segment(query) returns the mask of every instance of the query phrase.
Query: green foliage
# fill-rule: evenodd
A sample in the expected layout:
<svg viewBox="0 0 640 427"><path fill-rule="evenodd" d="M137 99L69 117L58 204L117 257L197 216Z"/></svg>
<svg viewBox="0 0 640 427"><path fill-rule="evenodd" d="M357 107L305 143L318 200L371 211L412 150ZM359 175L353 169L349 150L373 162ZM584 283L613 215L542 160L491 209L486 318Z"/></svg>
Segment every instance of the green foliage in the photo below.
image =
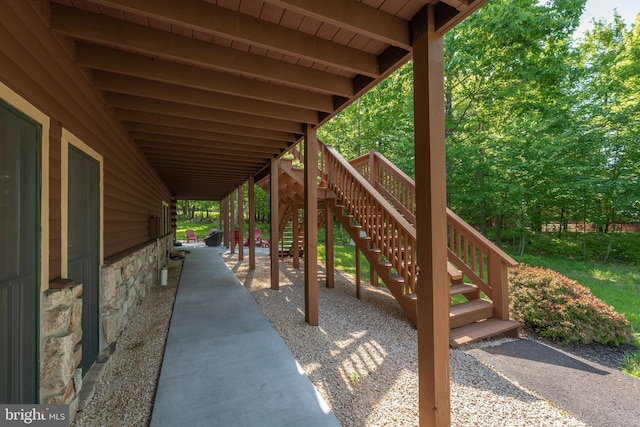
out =
<svg viewBox="0 0 640 427"><path fill-rule="evenodd" d="M629 354L625 355L625 361L623 371L632 376L640 379L640 351L635 352L637 353ZM636 336L636 348L640 350L640 332Z"/></svg>
<svg viewBox="0 0 640 427"><path fill-rule="evenodd" d="M543 255L560 259L566 259L590 262L602 262L607 251L610 235L598 232L579 233L573 232L565 232L560 239L557 233L544 232L528 233L526 241L526 252L530 255ZM616 233L610 248L607 261L614 263L623 263L631 265L640 265L640 233ZM508 230L502 232L501 247L515 254L518 249L518 238L519 232L515 230ZM491 239L495 241L495 231L491 229L488 234Z"/></svg>
<svg viewBox="0 0 640 427"><path fill-rule="evenodd" d="M539 334L562 344L573 342L598 342L604 344L618 345L632 340L632 327L625 317L593 295L589 289L566 277L551 270L521 264L519 267L510 270L509 277L510 307L512 318L529 326Z"/></svg>
<svg viewBox="0 0 640 427"><path fill-rule="evenodd" d="M204 222L194 221L179 220L176 225L176 240L186 241L186 230L190 229L194 230L195 234L201 239L208 234L209 230L213 228L217 228L217 222L216 224Z"/></svg>

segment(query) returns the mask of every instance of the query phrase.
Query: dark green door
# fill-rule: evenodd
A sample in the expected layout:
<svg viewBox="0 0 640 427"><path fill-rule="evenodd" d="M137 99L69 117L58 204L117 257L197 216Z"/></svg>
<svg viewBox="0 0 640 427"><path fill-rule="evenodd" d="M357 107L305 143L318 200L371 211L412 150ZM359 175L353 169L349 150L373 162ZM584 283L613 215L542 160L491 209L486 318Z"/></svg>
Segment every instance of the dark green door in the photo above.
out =
<svg viewBox="0 0 640 427"><path fill-rule="evenodd" d="M81 366L85 374L97 357L99 350L99 203L99 165L96 161L71 146L69 147L68 196L68 277L83 285L82 340L82 357Z"/></svg>
<svg viewBox="0 0 640 427"><path fill-rule="evenodd" d="M0 403L38 403L38 345L38 303L39 285L39 170L40 126L11 108L0 100L0 328Z"/></svg>

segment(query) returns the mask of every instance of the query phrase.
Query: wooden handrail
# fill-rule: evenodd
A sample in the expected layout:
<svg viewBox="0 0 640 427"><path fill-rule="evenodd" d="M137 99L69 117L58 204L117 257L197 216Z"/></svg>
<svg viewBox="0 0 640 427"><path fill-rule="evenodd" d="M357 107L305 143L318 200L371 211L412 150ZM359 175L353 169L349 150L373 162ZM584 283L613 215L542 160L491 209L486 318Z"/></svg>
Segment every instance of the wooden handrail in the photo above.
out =
<svg viewBox="0 0 640 427"><path fill-rule="evenodd" d="M447 208L448 248L448 260L459 269L494 302L494 317L502 319L508 319L508 298L507 271L508 267L517 265L517 262L475 229ZM369 154L355 159L350 162L358 172L366 178L373 187L392 203L395 208L415 226L415 182L381 154L372 150Z"/></svg>
<svg viewBox="0 0 640 427"><path fill-rule="evenodd" d="M319 142L323 165L322 169L322 178L345 206L362 228L366 235L372 239L372 246L378 248L386 259L404 280L405 293L415 293L415 282L417 270L416 245L416 234L415 227L405 218L383 197L374 188L354 167L337 153L333 148Z"/></svg>
<svg viewBox="0 0 640 427"><path fill-rule="evenodd" d="M415 217L416 202L415 182L378 152L374 151L348 162L331 147L318 140L321 166L319 170L320 177L344 204L346 208L372 240L372 245L376 247L404 280L406 293L415 293L415 280L417 276ZM494 302L494 317L505 320L509 318L507 272L508 267L517 265L516 261L476 230L447 208L448 254L449 262L454 265ZM293 155L297 158L302 153L295 147Z"/></svg>

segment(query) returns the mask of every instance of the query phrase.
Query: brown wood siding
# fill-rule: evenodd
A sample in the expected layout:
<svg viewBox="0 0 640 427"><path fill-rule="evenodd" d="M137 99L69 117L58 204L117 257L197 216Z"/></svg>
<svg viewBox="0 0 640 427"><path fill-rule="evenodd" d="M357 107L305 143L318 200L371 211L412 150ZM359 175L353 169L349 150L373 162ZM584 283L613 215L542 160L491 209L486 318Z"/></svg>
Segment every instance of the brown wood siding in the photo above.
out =
<svg viewBox="0 0 640 427"><path fill-rule="evenodd" d="M49 141L49 231L49 282L61 277L61 244L62 240L61 235L61 222L62 218L61 209L61 140L62 126L58 121L52 120L50 124Z"/></svg>
<svg viewBox="0 0 640 427"><path fill-rule="evenodd" d="M92 88L86 75L79 71L68 54L68 40L59 41L29 2L0 3L0 79L27 100L79 138L86 144L103 156L104 178L104 256L109 257L149 240L149 218L151 214L161 215L163 201L170 202L170 196L168 189L139 150L131 141L111 111L105 107L100 96ZM55 130L58 140L51 151L52 175L49 179L52 187L51 204L53 208L51 216L51 264L57 263L51 274L59 274L60 222L60 164L59 131Z"/></svg>

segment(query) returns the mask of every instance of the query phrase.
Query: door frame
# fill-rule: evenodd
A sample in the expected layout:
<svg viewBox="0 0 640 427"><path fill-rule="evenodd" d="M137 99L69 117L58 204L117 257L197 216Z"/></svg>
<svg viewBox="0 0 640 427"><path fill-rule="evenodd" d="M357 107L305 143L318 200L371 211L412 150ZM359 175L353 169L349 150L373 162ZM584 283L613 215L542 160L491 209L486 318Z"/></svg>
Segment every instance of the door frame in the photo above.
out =
<svg viewBox="0 0 640 427"><path fill-rule="evenodd" d="M61 253L61 273L62 277L68 277L68 268L69 254L68 250L69 216L69 151L71 146L93 160L98 164L99 171L98 230L98 280L97 284L98 306L96 309L97 314L98 352L102 351L105 346L105 342L102 331L101 314L101 295L100 268L104 263L104 165L103 156L89 146L83 141L68 130L63 127L61 141Z"/></svg>
<svg viewBox="0 0 640 427"><path fill-rule="evenodd" d="M34 367L36 380L35 389L36 399L39 403L40 395L40 383L39 379L42 361L43 348L40 320L42 305L42 293L49 288L49 281L50 261L49 257L50 241L50 227L49 218L50 188L49 184L50 176L49 172L50 168L49 146L50 142L50 118L24 98L0 81L0 98L7 104L34 122L38 123L40 127L38 145L39 143L39 175L36 179L39 191L38 207L40 212L39 223L39 229L36 233L38 237L36 253L38 269L36 273L39 281L36 285L38 293L33 295L37 306L36 315L36 328L35 332L36 346L36 362Z"/></svg>
<svg viewBox="0 0 640 427"><path fill-rule="evenodd" d="M104 200L104 167L103 156L94 150L68 130L62 127L61 150L61 203L62 207L61 212L61 267L62 277L67 277L68 273L68 193L69 178L68 175L69 160L69 145L71 145L98 163L99 167L99 257L100 265L104 264L104 216L103 212Z"/></svg>

